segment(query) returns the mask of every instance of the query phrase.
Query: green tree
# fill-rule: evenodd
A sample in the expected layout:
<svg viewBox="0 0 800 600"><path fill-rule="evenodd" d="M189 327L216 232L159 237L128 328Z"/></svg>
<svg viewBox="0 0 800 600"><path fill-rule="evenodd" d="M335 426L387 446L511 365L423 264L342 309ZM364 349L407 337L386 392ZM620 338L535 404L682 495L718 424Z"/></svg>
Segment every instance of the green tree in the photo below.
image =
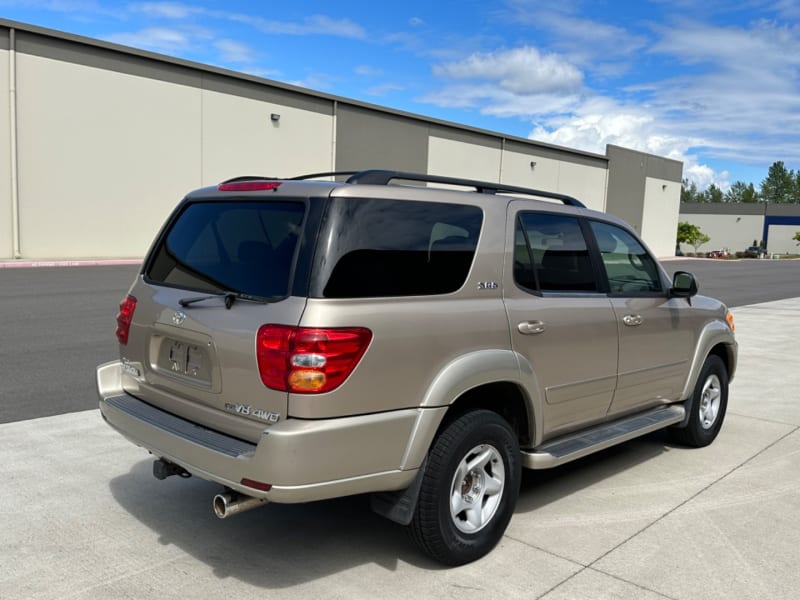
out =
<svg viewBox="0 0 800 600"><path fill-rule="evenodd" d="M800 231L796 232L793 238L793 240L797 241L797 245L800 245Z"/></svg>
<svg viewBox="0 0 800 600"><path fill-rule="evenodd" d="M682 178L681 197L681 202L691 203L702 202L701 195L698 191L695 182L690 182L686 178Z"/></svg>
<svg viewBox="0 0 800 600"><path fill-rule="evenodd" d="M793 202L800 203L800 169L798 169L795 175L793 195Z"/></svg>
<svg viewBox="0 0 800 600"><path fill-rule="evenodd" d="M684 243L693 246L696 254L699 247L711 240L710 237L702 232L699 227L688 222L679 222L677 232L677 237L676 241L677 245Z"/></svg>
<svg viewBox="0 0 800 600"><path fill-rule="evenodd" d="M723 202L724 197L721 189L714 184L711 184L705 192L703 192L704 202L719 203Z"/></svg>
<svg viewBox="0 0 800 600"><path fill-rule="evenodd" d="M761 183L761 196L766 202L773 203L784 203L797 202L796 176L792 170L787 170L782 161L776 161L769 168L767 177Z"/></svg>
<svg viewBox="0 0 800 600"><path fill-rule="evenodd" d="M724 201L732 203L755 203L759 201L759 195L752 183L747 184L742 181L736 181L725 194Z"/></svg>

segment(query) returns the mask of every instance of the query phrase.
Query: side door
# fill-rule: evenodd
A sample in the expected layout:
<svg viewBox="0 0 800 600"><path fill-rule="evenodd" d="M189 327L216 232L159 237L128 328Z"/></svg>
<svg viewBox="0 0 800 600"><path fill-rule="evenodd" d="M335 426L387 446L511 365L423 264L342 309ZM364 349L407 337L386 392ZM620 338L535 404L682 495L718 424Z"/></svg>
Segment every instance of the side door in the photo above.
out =
<svg viewBox="0 0 800 600"><path fill-rule="evenodd" d="M510 325L512 347L530 363L539 382L542 405L544 439L605 419L611 403L616 382L618 345L616 317L607 294L600 289L599 271L603 268L591 258L579 217L567 214L525 211L530 203L510 202L506 231L513 232L514 246L507 254L513 256L512 267L505 270L504 297Z"/></svg>
<svg viewBox="0 0 800 600"><path fill-rule="evenodd" d="M589 225L597 244L607 279L609 297L617 320L619 332L619 370L617 387L610 410L613 415L631 412L677 399L682 389L689 367L694 344L693 330L685 310L687 304L685 300L669 298L668 287L657 262L630 231L614 224L591 219Z"/></svg>

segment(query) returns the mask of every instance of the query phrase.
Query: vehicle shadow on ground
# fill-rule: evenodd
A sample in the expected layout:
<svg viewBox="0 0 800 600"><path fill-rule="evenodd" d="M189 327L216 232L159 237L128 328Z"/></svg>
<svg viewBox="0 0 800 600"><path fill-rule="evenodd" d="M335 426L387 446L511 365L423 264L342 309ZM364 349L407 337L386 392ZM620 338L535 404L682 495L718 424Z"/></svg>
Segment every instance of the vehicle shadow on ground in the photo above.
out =
<svg viewBox="0 0 800 600"><path fill-rule="evenodd" d="M533 470L523 469L520 493L515 515L532 512L589 487L595 484L655 458L666 453L682 447L672 444L666 431L657 431L636 439L626 442L555 468L542 470Z"/></svg>
<svg viewBox="0 0 800 600"><path fill-rule="evenodd" d="M152 461L144 461L135 465L128 474L113 479L109 484L112 495L124 510L159 536L160 543L175 546L211 568L215 576L222 578L230 577L264 588L286 588L321 578L365 564L376 564L390 571L396 570L400 561L425 569L436 570L442 567L420 553L407 537L404 528L373 513L370 509L368 495L295 505L271 504L220 521L212 511L212 497L222 491L222 487L197 478L183 479L174 476L161 482L152 476Z"/></svg>
<svg viewBox="0 0 800 600"><path fill-rule="evenodd" d="M216 519L212 509L212 498L222 487L197 478L183 479L174 476L161 482L152 476L152 460L135 464L129 473L111 480L109 484L112 495L124 510L158 535L161 544L172 545L210 567L217 578L232 578L267 589L287 588L318 579L365 564L375 564L394 572L402 562L427 570L439 570L444 568L421 553L408 538L403 527L372 513L367 495L296 505L271 504L224 520ZM523 516L603 479L668 451L665 435L657 433L558 468L545 471L523 471L523 480L515 518L531 518Z"/></svg>

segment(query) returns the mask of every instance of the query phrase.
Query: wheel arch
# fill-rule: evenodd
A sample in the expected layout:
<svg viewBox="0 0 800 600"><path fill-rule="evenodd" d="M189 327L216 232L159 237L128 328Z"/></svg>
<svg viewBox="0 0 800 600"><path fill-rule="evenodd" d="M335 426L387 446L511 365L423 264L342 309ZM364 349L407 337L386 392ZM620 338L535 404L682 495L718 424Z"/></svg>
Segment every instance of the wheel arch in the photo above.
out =
<svg viewBox="0 0 800 600"><path fill-rule="evenodd" d="M707 357L711 355L719 356L725 365L728 377L728 382L732 381L736 370L738 346L728 325L718 321L712 321L705 326L698 337L688 376L681 393L680 400L686 400L690 398Z"/></svg>
<svg viewBox="0 0 800 600"><path fill-rule="evenodd" d="M511 350L487 350L463 355L446 366L429 387L421 405L420 417L410 439L403 461L402 469L415 468L421 464L436 436L449 423L471 410L484 409L497 413L509 423L517 436L520 447L530 447L537 437L536 428L541 424L541 405L539 399L538 382L528 363L520 356Z"/></svg>

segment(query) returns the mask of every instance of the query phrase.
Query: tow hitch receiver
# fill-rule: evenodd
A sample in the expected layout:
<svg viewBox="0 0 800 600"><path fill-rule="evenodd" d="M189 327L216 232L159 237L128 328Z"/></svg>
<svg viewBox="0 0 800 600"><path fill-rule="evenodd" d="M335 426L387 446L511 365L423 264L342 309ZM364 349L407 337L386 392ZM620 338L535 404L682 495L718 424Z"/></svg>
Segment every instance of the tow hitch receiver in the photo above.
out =
<svg viewBox="0 0 800 600"><path fill-rule="evenodd" d="M191 474L181 467L162 459L156 459L153 464L153 473L154 477L160 480L164 480L168 477L175 475L185 478L191 477Z"/></svg>

